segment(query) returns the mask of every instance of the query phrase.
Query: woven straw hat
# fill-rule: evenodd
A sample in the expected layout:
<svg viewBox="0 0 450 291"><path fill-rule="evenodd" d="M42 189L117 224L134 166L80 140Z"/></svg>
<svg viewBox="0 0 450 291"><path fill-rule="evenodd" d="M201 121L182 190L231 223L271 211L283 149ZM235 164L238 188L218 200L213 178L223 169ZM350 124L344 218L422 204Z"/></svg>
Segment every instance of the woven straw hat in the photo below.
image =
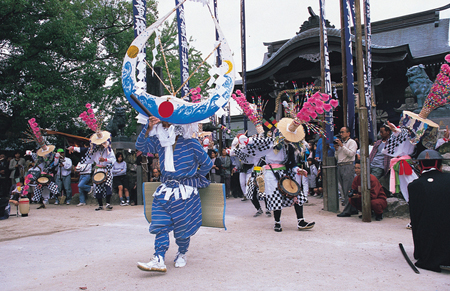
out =
<svg viewBox="0 0 450 291"><path fill-rule="evenodd" d="M53 145L45 145L45 144L37 151L37 155L43 157L52 152L55 150L55 146Z"/></svg>
<svg viewBox="0 0 450 291"><path fill-rule="evenodd" d="M90 142L96 144L96 145L100 145L107 141L107 140L111 138L111 136L110 132L106 131L101 131L94 133L90 138Z"/></svg>
<svg viewBox="0 0 450 291"><path fill-rule="evenodd" d="M305 133L303 127L302 127L300 122L291 118L284 118L279 121L277 128L282 133L286 140L290 141L291 142L298 142L305 138Z"/></svg>

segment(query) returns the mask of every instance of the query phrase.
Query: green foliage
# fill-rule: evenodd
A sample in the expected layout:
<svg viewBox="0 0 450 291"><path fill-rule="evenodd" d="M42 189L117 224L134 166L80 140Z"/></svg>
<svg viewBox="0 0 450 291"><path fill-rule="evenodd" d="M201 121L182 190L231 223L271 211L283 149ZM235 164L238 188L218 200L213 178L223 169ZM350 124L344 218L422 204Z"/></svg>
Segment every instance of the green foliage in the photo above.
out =
<svg viewBox="0 0 450 291"><path fill-rule="evenodd" d="M177 22L175 17L170 23L166 22L161 35L161 40L168 68L174 89L175 92L180 88L181 82L178 47ZM190 88L195 88L200 85L202 90L201 94L207 96L206 90L207 86L206 81L209 76L208 71L211 67L206 61L196 72L189 81ZM192 74L203 61L201 52L190 46L189 51L189 73ZM157 61L155 65L163 68L163 81L170 89L170 84L169 75L166 69L164 59L161 53L161 48L158 47ZM149 61L153 58L151 53L147 53ZM169 91L165 90L164 95L172 95ZM181 97L181 90L177 93L177 97ZM150 52L154 47L154 41L151 41L152 46ZM188 42L193 42L192 37Z"/></svg>
<svg viewBox="0 0 450 291"><path fill-rule="evenodd" d="M40 127L81 136L88 136L92 133L85 127L77 117L85 110L85 103L92 103L94 110L102 110L109 116L113 115L115 106L127 106L128 127L124 130L127 135L135 134L135 118L136 113L125 99L121 84L121 73L123 58L134 37L132 3L125 0L73 0L69 1L51 0L1 0L0 5L0 101L0 148L18 148L23 146L18 139L26 128L28 119L35 117ZM163 46L167 49L168 61L172 79L178 88L180 84L176 24L174 20L163 32ZM147 0L147 26L157 19L157 1ZM191 47L190 66L192 71L201 61L200 53ZM207 73L207 68L203 68L199 77L191 79L191 87L198 85Z"/></svg>

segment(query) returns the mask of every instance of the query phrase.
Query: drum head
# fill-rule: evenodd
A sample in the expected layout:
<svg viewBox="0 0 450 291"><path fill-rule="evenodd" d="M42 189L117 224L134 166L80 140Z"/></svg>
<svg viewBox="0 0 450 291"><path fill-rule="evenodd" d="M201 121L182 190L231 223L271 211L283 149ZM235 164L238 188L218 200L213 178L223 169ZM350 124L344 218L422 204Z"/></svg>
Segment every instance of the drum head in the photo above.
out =
<svg viewBox="0 0 450 291"><path fill-rule="evenodd" d="M38 183L42 185L45 185L49 183L49 178L47 177L39 177L37 180Z"/></svg>
<svg viewBox="0 0 450 291"><path fill-rule="evenodd" d="M279 189L281 194L286 196L290 198L292 198L299 195L301 190L299 184L294 180L287 176L284 177L279 180Z"/></svg>
<svg viewBox="0 0 450 291"><path fill-rule="evenodd" d="M282 181L282 184L286 191L287 191L294 194L295 193L297 193L299 189L298 183L296 183L296 181L289 179L288 180L287 178Z"/></svg>
<svg viewBox="0 0 450 291"><path fill-rule="evenodd" d="M103 172L98 172L94 174L93 178L93 182L97 184L99 184L103 182L106 178L106 174Z"/></svg>

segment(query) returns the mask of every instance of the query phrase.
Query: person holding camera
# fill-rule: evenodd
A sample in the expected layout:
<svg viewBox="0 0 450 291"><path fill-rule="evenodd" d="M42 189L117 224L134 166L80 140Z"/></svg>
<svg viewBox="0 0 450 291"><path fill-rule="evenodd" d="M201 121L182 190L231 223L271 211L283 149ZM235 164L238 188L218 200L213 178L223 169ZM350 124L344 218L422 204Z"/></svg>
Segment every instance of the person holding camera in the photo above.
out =
<svg viewBox="0 0 450 291"><path fill-rule="evenodd" d="M370 190L371 208L375 215L375 221L381 221L383 217L383 211L387 206L387 198L382 186L378 180L374 175L370 174ZM361 195L361 167L360 162L358 159L355 163L355 172L357 176L353 179L352 188L352 192L348 193L350 202L351 205L359 210L363 209L362 208Z"/></svg>
<svg viewBox="0 0 450 291"><path fill-rule="evenodd" d="M64 149L60 148L57 152L55 156L55 164L57 164L56 183L58 186L59 195L63 196L62 193L62 189L64 188L66 199L66 204L69 206L72 198L71 181L71 177L72 163L71 159L65 156ZM60 203L56 200L55 203L56 205ZM62 199L61 203L65 203Z"/></svg>
<svg viewBox="0 0 450 291"><path fill-rule="evenodd" d="M344 204L344 209L341 213L336 216L341 217L349 217L354 214L358 214L358 210L352 206L349 202L348 195L351 190L351 187L354 175L354 165L355 157L357 149L357 144L354 140L350 138L351 132L349 127L342 127L340 131L340 138L334 139L335 157L337 159L338 177L338 181L341 185L343 191L342 195L344 199L343 206Z"/></svg>

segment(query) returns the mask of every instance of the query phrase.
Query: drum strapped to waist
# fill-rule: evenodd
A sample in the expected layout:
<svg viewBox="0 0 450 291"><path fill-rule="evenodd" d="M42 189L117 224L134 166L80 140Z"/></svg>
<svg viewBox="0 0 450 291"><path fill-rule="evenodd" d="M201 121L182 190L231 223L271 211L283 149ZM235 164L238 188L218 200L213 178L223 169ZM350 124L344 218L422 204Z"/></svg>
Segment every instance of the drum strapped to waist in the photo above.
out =
<svg viewBox="0 0 450 291"><path fill-rule="evenodd" d="M93 182L93 183L97 184L101 184L105 182L107 178L107 175L105 171L107 169L103 168L99 168L97 167L94 174L92 178Z"/></svg>
<svg viewBox="0 0 450 291"><path fill-rule="evenodd" d="M275 172L270 164L269 165L269 166L272 171L278 182L278 189L280 193L288 198L293 198L301 194L301 188L300 186L297 182L287 175L280 178L278 173L275 173Z"/></svg>
<svg viewBox="0 0 450 291"><path fill-rule="evenodd" d="M45 174L41 174L41 176L40 177L36 179L37 183L42 186L47 186L51 181L52 176L50 175Z"/></svg>
<svg viewBox="0 0 450 291"><path fill-rule="evenodd" d="M46 186L50 183L50 179L48 177L44 176L40 177L37 180L38 184L43 185L41 186Z"/></svg>

